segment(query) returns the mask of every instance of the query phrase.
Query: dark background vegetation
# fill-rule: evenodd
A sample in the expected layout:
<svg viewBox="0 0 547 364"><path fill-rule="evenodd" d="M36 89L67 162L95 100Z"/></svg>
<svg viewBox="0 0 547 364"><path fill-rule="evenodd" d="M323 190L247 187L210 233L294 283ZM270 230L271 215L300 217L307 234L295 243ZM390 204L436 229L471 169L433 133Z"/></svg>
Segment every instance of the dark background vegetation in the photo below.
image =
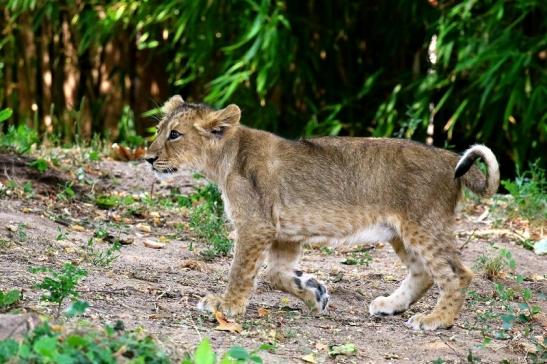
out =
<svg viewBox="0 0 547 364"><path fill-rule="evenodd" d="M235 102L243 109L243 123L291 137L321 135L387 136L409 138L460 151L475 142L488 144L500 159L503 177L513 177L517 166L524 168L538 157L543 165L547 127L547 2L543 0L381 1L275 1L271 0L145 1L77 1L1 0L0 5L0 109L12 108L13 116L2 124L4 134L34 130L42 142L63 144L88 140L95 135L119 141L134 127L139 135L148 135L155 122L150 112L172 94L181 94L185 99L220 106Z"/></svg>

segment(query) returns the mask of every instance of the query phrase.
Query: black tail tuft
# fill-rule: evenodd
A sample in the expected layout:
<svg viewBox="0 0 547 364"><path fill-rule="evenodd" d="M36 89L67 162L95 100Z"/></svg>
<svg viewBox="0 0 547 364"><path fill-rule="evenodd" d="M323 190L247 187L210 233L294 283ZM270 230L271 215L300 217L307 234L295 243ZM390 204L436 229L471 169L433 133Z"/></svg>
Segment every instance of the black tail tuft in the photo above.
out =
<svg viewBox="0 0 547 364"><path fill-rule="evenodd" d="M455 170L455 177L453 178L458 178L464 175L470 169L474 162L478 157L479 156L474 155L470 155L459 162Z"/></svg>

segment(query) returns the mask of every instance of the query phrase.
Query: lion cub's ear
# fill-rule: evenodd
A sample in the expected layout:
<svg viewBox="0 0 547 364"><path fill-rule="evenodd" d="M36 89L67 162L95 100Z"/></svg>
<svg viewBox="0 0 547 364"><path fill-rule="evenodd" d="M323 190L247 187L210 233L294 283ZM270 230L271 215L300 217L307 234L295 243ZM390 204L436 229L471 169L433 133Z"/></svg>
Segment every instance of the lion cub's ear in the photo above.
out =
<svg viewBox="0 0 547 364"><path fill-rule="evenodd" d="M175 95L170 98L162 107L162 111L164 114L168 114L175 110L178 107L183 106L184 102L183 98L179 95Z"/></svg>
<svg viewBox="0 0 547 364"><path fill-rule="evenodd" d="M211 112L202 119L195 123L194 127L205 135L218 138L221 138L228 129L238 125L241 115L241 111L237 105L232 104L221 110Z"/></svg>

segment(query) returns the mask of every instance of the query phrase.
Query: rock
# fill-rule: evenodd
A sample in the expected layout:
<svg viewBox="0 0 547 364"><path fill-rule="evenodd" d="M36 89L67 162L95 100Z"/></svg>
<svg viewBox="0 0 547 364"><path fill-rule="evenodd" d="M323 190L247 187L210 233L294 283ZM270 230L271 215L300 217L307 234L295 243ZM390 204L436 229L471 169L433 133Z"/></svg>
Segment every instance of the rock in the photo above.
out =
<svg viewBox="0 0 547 364"><path fill-rule="evenodd" d="M538 255L542 255L547 254L547 238L545 238L541 240L536 242L534 245L534 252Z"/></svg>
<svg viewBox="0 0 547 364"><path fill-rule="evenodd" d="M38 325L40 321L37 315L33 314L0 314L0 340L8 339L9 338L16 339L20 338L25 334L33 329Z"/></svg>
<svg viewBox="0 0 547 364"><path fill-rule="evenodd" d="M145 240L144 242L144 246L149 248L156 249L161 249L165 247L165 244L152 240Z"/></svg>

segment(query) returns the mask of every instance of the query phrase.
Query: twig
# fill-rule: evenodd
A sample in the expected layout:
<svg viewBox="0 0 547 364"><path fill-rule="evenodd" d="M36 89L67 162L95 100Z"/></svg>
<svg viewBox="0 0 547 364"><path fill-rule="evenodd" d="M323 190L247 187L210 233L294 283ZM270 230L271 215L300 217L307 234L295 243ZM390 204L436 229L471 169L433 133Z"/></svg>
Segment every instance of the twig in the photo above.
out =
<svg viewBox="0 0 547 364"><path fill-rule="evenodd" d="M155 183L156 185L156 183L155 179L152 183L150 190L150 198L153 198Z"/></svg>
<svg viewBox="0 0 547 364"><path fill-rule="evenodd" d="M456 351L454 347L449 344L442 336L439 336L439 337L443 343L451 349L457 357L461 358L465 357L457 351Z"/></svg>
<svg viewBox="0 0 547 364"><path fill-rule="evenodd" d="M192 316L191 310L186 311L188 312L187 317L190 319L192 326L198 335L200 341L202 341L202 336ZM187 307L189 306L188 297L189 296L184 297L186 298L185 303ZM181 300L182 302L182 299Z"/></svg>
<svg viewBox="0 0 547 364"><path fill-rule="evenodd" d="M476 231L477 231L477 228L475 228L472 232L468 237L468 238L462 245L459 249L461 252L464 249L474 236Z"/></svg>

